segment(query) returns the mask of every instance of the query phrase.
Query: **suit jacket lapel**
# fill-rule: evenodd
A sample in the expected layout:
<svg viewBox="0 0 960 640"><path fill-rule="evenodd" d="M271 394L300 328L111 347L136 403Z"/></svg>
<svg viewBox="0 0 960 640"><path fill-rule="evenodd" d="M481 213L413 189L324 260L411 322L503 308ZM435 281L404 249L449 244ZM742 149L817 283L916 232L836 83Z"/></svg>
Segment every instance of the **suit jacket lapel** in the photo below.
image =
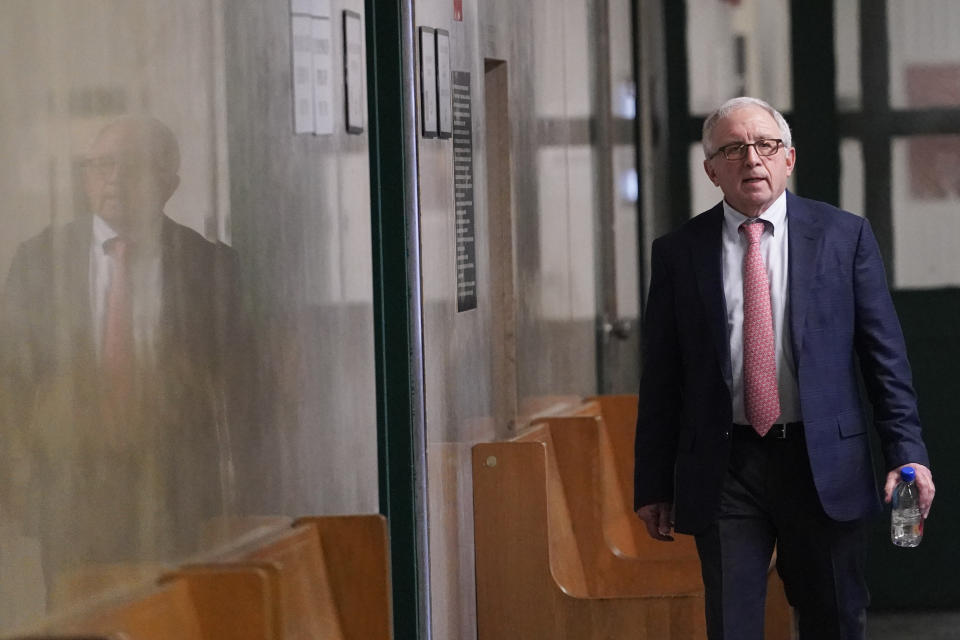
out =
<svg viewBox="0 0 960 640"><path fill-rule="evenodd" d="M822 245L820 241L823 231L821 222L812 215L802 200L788 192L787 205L787 212L789 228L789 268L790 323L795 360L799 360L803 344L806 312L808 307L809 292L817 272Z"/></svg>
<svg viewBox="0 0 960 640"><path fill-rule="evenodd" d="M160 240L161 260L161 299L160 320L157 337L162 348L161 353L165 352L167 344L176 344L177 337L183 335L182 326L191 310L185 306L186 286L185 274L190 270L185 267L187 257L184 253L181 233L176 224L164 214L162 220Z"/></svg>
<svg viewBox="0 0 960 640"><path fill-rule="evenodd" d="M723 290L722 261L722 233L723 211L721 202L702 216L696 228L692 246L692 259L696 274L697 285L712 338L725 381L729 384L732 378L729 339L727 329L726 305Z"/></svg>

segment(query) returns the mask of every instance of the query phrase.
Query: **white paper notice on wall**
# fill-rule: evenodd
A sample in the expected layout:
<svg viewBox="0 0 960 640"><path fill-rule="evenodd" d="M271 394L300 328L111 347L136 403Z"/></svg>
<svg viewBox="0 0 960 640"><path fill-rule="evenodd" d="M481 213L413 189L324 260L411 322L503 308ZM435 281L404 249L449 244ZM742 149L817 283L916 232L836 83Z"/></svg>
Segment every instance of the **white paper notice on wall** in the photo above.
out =
<svg viewBox="0 0 960 640"><path fill-rule="evenodd" d="M313 51L312 20L309 16L293 15L291 19L292 75L294 130L296 134L314 132L314 119L313 70Z"/></svg>
<svg viewBox="0 0 960 640"><path fill-rule="evenodd" d="M361 16L355 12L344 9L343 14L344 67L344 87L346 123L347 132L355 134L362 133L364 126L364 112L366 108L364 97L364 83L363 34Z"/></svg>
<svg viewBox="0 0 960 640"><path fill-rule="evenodd" d="M450 79L450 40L449 33L442 29L436 29L437 83L438 117L438 137L443 138L450 138L452 133L452 113Z"/></svg>
<svg viewBox="0 0 960 640"><path fill-rule="evenodd" d="M331 18L331 5L330 0L291 0L290 6L292 14L307 15L305 16Z"/></svg>
<svg viewBox="0 0 960 640"><path fill-rule="evenodd" d="M333 87L332 24L330 18L320 18L314 17L311 21L313 45L312 59L314 126L314 133L319 135L332 134L334 130Z"/></svg>
<svg viewBox="0 0 960 640"><path fill-rule="evenodd" d="M422 120L422 136L426 138L435 138L437 134L437 111L436 56L435 29L428 27L419 27L420 61L420 104Z"/></svg>

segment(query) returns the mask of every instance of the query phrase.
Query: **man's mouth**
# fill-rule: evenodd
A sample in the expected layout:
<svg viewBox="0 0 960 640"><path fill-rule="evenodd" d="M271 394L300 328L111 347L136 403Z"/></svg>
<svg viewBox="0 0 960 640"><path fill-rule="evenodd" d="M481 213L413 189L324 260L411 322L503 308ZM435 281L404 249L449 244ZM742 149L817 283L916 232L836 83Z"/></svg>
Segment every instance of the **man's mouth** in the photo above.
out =
<svg viewBox="0 0 960 640"><path fill-rule="evenodd" d="M766 181L764 177L748 177L743 180L744 183L749 184L753 184Z"/></svg>

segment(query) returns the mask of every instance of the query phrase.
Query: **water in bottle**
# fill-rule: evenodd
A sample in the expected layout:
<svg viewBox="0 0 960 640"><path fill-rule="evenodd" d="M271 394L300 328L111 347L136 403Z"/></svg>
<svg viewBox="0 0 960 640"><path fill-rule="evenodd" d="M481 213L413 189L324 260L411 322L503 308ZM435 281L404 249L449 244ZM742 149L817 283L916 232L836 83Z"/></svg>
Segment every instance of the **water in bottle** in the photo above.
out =
<svg viewBox="0 0 960 640"><path fill-rule="evenodd" d="M923 534L923 520L919 505L919 496L915 481L915 470L911 467L904 467L901 471L901 479L894 491L892 499L891 538L894 545L905 547L915 547L920 544Z"/></svg>

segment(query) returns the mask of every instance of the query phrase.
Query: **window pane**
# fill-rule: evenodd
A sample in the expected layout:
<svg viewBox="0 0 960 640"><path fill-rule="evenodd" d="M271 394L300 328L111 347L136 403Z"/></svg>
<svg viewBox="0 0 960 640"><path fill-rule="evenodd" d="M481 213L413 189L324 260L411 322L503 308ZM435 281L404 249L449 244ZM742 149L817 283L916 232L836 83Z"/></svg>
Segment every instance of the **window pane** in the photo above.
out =
<svg viewBox="0 0 960 640"><path fill-rule="evenodd" d="M887 3L890 51L890 100L893 108L912 108L960 106L960 40L956 36L960 29L960 4L952 0L913 0L909 2L894 0Z"/></svg>
<svg viewBox="0 0 960 640"><path fill-rule="evenodd" d="M836 85L837 106L840 111L852 111L859 110L861 106L860 65L859 0L835 0L834 6L835 16L835 35Z"/></svg>
<svg viewBox="0 0 960 640"><path fill-rule="evenodd" d="M960 236L960 135L945 136L920 136L894 139L892 150L894 261L895 266L894 281L897 288L951 286L960 284L960 252L956 251L957 240Z"/></svg>
<svg viewBox="0 0 960 640"><path fill-rule="evenodd" d="M706 174L703 167L704 155L702 145L698 142L690 146L689 155L690 186L691 192L691 216L697 215L713 206L722 199L722 194L719 189L712 184Z"/></svg>
<svg viewBox="0 0 960 640"><path fill-rule="evenodd" d="M620 316L626 318L638 318L640 309L637 254L638 250L637 206L638 194L637 172L635 166L635 148L631 145L619 145L614 147L612 155L614 175L617 183L614 194L615 256L616 299Z"/></svg>
<svg viewBox="0 0 960 640"><path fill-rule="evenodd" d="M765 100L781 111L789 111L792 107L790 56L790 31L789 8L787 0L745 0L738 2L719 2L715 0L687 0L687 44L691 113L708 113L727 99L741 95L751 95Z"/></svg>
<svg viewBox="0 0 960 640"><path fill-rule="evenodd" d="M841 158L840 207L858 215L864 215L864 168L862 144L858 139L845 138L841 142L840 150Z"/></svg>

